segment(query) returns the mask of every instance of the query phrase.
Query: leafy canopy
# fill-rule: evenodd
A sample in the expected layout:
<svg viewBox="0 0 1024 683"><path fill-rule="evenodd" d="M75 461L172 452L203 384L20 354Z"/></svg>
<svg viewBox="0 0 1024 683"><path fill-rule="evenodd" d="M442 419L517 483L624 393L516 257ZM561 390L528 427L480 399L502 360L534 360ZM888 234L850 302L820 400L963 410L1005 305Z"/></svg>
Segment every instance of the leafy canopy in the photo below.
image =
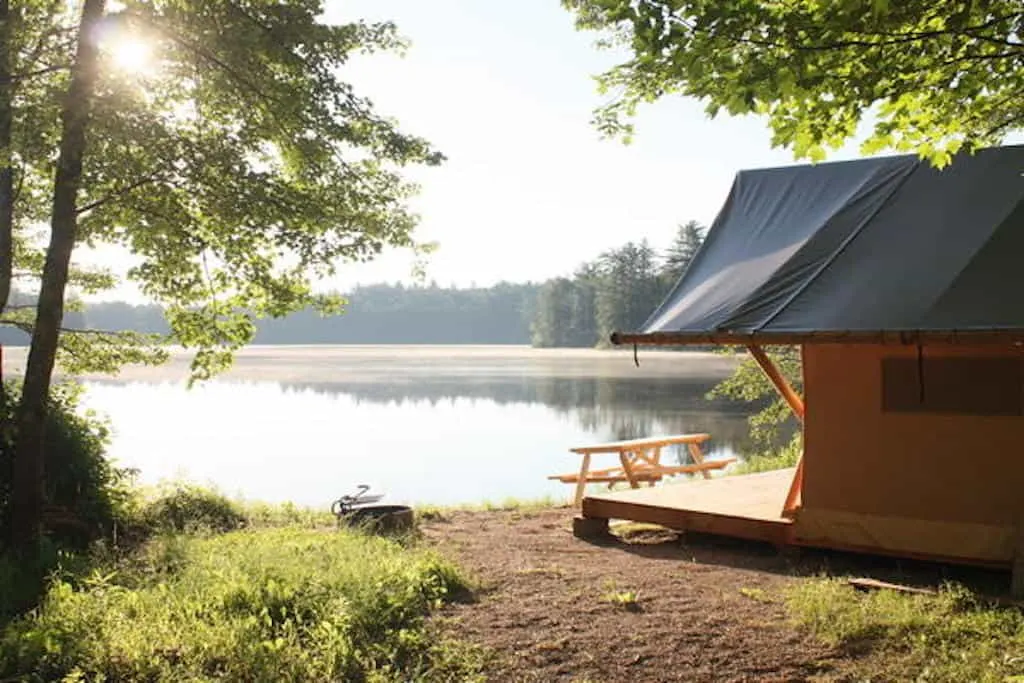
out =
<svg viewBox="0 0 1024 683"><path fill-rule="evenodd" d="M192 371L203 378L229 362L230 352L252 339L254 317L277 316L311 306L330 313L342 302L313 293L312 282L333 273L340 262L369 260L387 246L417 248L412 233L416 220L406 203L416 188L402 178L403 166L439 164L443 159L425 140L402 132L341 78L352 55L404 46L391 23L323 24L321 0L130 0L109 4L101 33L96 37L101 50L97 90L88 131L79 208L78 245L113 245L126 248L139 260L127 276L169 313L170 341L198 350ZM15 232L15 285L29 290L41 271L60 130L59 112L78 36L77 3L39 1L18 3L11 19L13 138L9 157L16 174ZM117 335L63 334L76 369L111 369L121 362L161 357L127 351L145 340ZM82 291L102 290L117 282L109 273L78 270L72 280ZM30 330L34 317L28 310L11 310L2 321Z"/></svg>
<svg viewBox="0 0 1024 683"><path fill-rule="evenodd" d="M629 121L640 105L674 93L703 99L711 117L723 110L733 115L758 113L768 117L775 145L792 148L796 156L818 160L853 137L863 121L874 121L861 149L865 154L887 149L917 152L942 167L957 150L995 144L1009 132L1024 126L1024 8L1019 0L952 0L946 3L927 0L760 0L563 0L563 5L575 13L578 28L602 32L602 46L626 51L628 58L599 76L600 89L616 96L596 113L596 124L606 135L630 137L633 129Z"/></svg>

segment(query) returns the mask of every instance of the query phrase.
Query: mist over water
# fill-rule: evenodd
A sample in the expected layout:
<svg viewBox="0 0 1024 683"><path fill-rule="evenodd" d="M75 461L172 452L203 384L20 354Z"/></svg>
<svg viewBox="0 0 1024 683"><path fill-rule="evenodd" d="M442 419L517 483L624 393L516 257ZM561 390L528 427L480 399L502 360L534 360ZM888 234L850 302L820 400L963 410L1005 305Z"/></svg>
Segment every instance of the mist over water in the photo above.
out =
<svg viewBox="0 0 1024 683"><path fill-rule="evenodd" d="M249 499L323 506L364 483L385 494L388 502L452 504L545 496L568 497L570 487L546 480L547 475L579 468L579 457L567 452L570 447L608 440L685 432L709 432L709 457L729 457L748 448L748 405L705 399L706 393L732 370L734 359L707 354L641 353L639 369L630 353L583 350L537 350L521 347L320 347L253 347L242 352L233 370L212 382L186 389L187 356L179 353L163 368L127 368L117 379L87 377L86 405L109 417L115 434L109 453L121 464L138 468L143 484L178 478L213 484L227 493ZM20 367L16 352L4 372ZM673 450L663 456L669 459L688 457Z"/></svg>

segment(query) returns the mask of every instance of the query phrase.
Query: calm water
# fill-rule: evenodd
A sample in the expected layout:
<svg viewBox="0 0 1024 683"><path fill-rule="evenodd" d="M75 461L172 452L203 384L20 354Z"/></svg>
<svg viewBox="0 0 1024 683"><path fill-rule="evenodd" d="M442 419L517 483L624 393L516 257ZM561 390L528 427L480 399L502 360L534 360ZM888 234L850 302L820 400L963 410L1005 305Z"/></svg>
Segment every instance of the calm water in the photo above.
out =
<svg viewBox="0 0 1024 683"><path fill-rule="evenodd" d="M145 484L176 477L215 485L227 493L252 499L324 505L363 482L384 493L388 502L450 503L568 495L570 487L546 480L548 474L576 469L580 462L568 447L621 438L699 431L711 433L710 457L727 457L743 449L747 435L746 408L730 402L708 402L704 394L731 370L733 360L713 355L641 352L639 369L628 352L548 351L509 347L256 347L242 353L235 368L220 379L190 390L185 387L187 357L178 356L165 368L131 368L116 379L88 379L87 405L109 416L115 431L111 454L121 464L138 468ZM22 366L15 352L11 369Z"/></svg>

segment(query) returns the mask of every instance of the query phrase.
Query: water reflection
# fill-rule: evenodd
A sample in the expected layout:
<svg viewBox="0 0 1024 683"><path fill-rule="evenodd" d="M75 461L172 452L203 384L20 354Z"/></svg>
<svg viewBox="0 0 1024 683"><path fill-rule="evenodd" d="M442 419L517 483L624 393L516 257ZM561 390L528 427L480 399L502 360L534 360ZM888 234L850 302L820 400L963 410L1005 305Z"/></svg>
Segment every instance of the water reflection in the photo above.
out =
<svg viewBox="0 0 1024 683"><path fill-rule="evenodd" d="M706 432L712 435L707 451L712 458L744 453L750 448L747 419L751 407L725 401L708 401L705 397L718 377L670 376L546 376L538 372L516 373L505 364L497 371L418 367L416 371L352 372L353 381L338 381L338 371L326 381L261 381L222 379L188 391L181 381L90 381L87 399L90 406L109 415L115 430L113 454L121 463L140 468L145 482L180 477L214 483L230 493L256 499L324 505L358 483L369 483L386 492L388 501L455 503L568 494L568 487L546 480L547 475L579 467L567 448L592 442L681 432ZM689 454L682 448L666 455L688 463Z"/></svg>
<svg viewBox="0 0 1024 683"><path fill-rule="evenodd" d="M415 408L442 404L453 405L459 400L488 401L501 406L517 404L542 405L559 415L569 417L583 430L602 440L633 439L658 433L705 432L713 435L708 448L720 455L746 454L752 448L747 417L755 407L725 400L708 400L707 395L717 381L670 378L574 377L500 376L452 377L439 376L342 383L284 382L282 387L348 396L358 405L365 403ZM681 448L681 456L688 458L687 449Z"/></svg>

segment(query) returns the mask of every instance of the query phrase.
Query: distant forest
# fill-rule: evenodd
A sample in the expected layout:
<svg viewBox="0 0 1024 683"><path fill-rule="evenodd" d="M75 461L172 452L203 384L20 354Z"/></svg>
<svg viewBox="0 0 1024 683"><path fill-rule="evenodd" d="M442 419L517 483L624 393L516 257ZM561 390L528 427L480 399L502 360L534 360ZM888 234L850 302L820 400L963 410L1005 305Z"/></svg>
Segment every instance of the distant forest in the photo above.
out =
<svg viewBox="0 0 1024 683"><path fill-rule="evenodd" d="M628 243L579 266L571 277L558 277L543 283L502 283L486 288L443 288L434 283L416 286L381 284L360 286L345 295L348 301L344 315L325 317L308 310L282 318L258 320L255 344L531 344L538 347L592 347L604 344L612 330L636 329L664 298L700 247L706 230L694 221L681 225L669 249L661 255L646 241ZM162 334L168 330L161 308L155 305L134 305L122 302L103 302L86 305L83 311L67 312L64 325L72 328L134 331ZM28 343L28 336L15 328L0 327L0 344L19 345ZM25 305L25 296L12 303Z"/></svg>

